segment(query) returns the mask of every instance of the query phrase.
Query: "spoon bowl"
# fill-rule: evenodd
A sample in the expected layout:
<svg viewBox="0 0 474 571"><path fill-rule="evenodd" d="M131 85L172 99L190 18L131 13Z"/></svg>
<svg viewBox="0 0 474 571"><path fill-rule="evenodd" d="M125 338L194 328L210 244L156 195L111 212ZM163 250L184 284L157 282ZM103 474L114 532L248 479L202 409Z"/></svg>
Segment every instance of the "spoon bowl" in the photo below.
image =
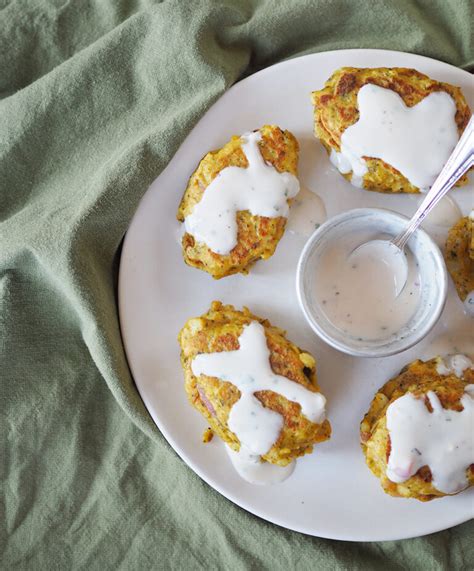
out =
<svg viewBox="0 0 474 571"><path fill-rule="evenodd" d="M388 240L376 239L362 244L355 248L349 256L350 263L357 263L358 259L369 258L380 265L382 264L390 268L393 277L395 296L398 297L407 283L408 275L408 263L404 251L397 247L394 242Z"/></svg>

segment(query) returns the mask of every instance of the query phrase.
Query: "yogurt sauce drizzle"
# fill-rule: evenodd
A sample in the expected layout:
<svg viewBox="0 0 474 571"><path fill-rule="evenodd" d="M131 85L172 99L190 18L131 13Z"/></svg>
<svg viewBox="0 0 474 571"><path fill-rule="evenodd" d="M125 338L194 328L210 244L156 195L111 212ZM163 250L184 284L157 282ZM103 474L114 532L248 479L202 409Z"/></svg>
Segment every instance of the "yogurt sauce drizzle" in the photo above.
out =
<svg viewBox="0 0 474 571"><path fill-rule="evenodd" d="M413 107L407 107L400 96L394 91L371 84L366 84L358 91L359 120L343 132L341 139L341 153L332 152L330 159L342 174L353 172L352 183L356 186L362 186L362 179L367 170L367 166L363 157L378 158L394 167L422 192L429 189L447 161L459 138L455 120L456 106L451 96L445 92L433 92Z"/></svg>
<svg viewBox="0 0 474 571"><path fill-rule="evenodd" d="M236 212L248 210L253 215L273 218L278 217L288 217L289 209L288 200L297 195L299 190L299 182L295 176L287 172L280 172L273 166L265 162L260 152L258 144L262 134L258 131L242 135L242 149L248 161L248 168L232 166L224 168L209 185L205 190L202 199L194 208L192 213L185 218L185 229L199 242L205 243L214 253L227 255L237 245L237 227Z"/></svg>
<svg viewBox="0 0 474 571"><path fill-rule="evenodd" d="M429 466L432 474L432 484L438 490L446 494L453 494L465 489L468 485L466 470L474 461L474 439L473 435L474 417L474 384L465 386L465 393L461 399L462 411L447 410L443 408L437 395L430 390L426 395L433 410L430 414L423 399L416 398L410 392L393 402L387 409L387 427L390 433L391 449L386 473L388 478L395 483L401 483L412 477L422 466Z"/></svg>
<svg viewBox="0 0 474 571"><path fill-rule="evenodd" d="M461 379L463 376L463 372L467 369L473 368L474 366L473 362L466 356L462 354L457 354L455 355L451 355L442 360L438 363L436 368L438 374L443 375L448 375L453 374Z"/></svg>
<svg viewBox="0 0 474 571"><path fill-rule="evenodd" d="M232 351L196 355L191 366L194 375L198 377L202 374L231 382L242 392L239 401L233 405L229 415L228 424L229 428L239 438L242 454L238 461L240 468L244 462L249 469L259 461L259 457L268 452L278 438L283 425L283 419L281 415L263 406L253 394L258 391L270 390L283 396L289 400L300 404L303 414L313 423L323 423L325 416L325 397L320 393L314 393L299 384L273 372L270 365L270 353L267 345L264 328L260 323L253 321L245 326L239 338L240 349ZM252 481L253 475L247 476L243 470L238 471L246 479ZM234 454L231 461L236 464ZM274 481L274 475L269 477ZM287 471L287 476L292 471Z"/></svg>

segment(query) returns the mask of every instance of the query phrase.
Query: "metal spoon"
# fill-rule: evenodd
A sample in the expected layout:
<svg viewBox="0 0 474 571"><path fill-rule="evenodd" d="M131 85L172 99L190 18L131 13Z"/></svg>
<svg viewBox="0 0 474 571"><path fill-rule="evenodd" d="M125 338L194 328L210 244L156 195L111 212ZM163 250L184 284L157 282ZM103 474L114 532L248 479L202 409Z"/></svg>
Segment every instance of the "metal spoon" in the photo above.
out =
<svg viewBox="0 0 474 571"><path fill-rule="evenodd" d="M469 122L448 160L421 204L404 230L391 240L372 240L357 247L350 255L351 260L362 253L380 260L392 268L394 275L396 297L400 294L406 284L408 275L408 264L404 249L409 239L430 212L454 185L474 164L474 120L472 116Z"/></svg>

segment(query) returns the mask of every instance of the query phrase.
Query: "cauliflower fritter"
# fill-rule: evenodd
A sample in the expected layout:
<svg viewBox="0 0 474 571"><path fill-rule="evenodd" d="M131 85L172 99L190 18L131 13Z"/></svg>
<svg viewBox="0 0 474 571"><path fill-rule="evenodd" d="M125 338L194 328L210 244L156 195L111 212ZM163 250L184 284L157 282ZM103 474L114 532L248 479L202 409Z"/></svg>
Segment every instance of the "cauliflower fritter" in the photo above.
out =
<svg viewBox="0 0 474 571"><path fill-rule="evenodd" d="M240 443L237 437L228 427L228 419L232 406L240 399L240 392L232 383L203 375L198 378L192 373L191 364L197 354L239 350L238 340L245 325L257 320L264 328L270 355L270 364L274 373L284 376L313 392L320 392L316 378L316 363L313 357L286 339L284 331L271 325L269 321L253 314L246 308L239 312L231 305L224 305L220 302L214 300L209 311L200 317L189 319L179 334L178 338L181 348L181 361L185 376L185 389L190 402L206 419L213 431L235 451L239 451ZM330 423L326 420L321 424L312 423L302 414L300 405L295 403L272 391L258 391L254 395L264 406L282 415L284 423L278 439L267 453L261 459L283 467L299 456L312 452L314 444L330 439L331 429Z"/></svg>
<svg viewBox="0 0 474 571"><path fill-rule="evenodd" d="M386 423L386 412L389 405L396 400L409 392L418 397L422 397L429 391L435 392L444 408L459 411L463 408L460 402L466 385L474 383L474 369L465 369L462 380L454 374L442 375L437 372L437 365L442 362L440 356L425 362L418 360L414 361L402 369L399 375L388 381L376 394L360 426L361 445L369 468L380 480L383 489L387 494L398 497L413 498L423 501L427 501L447 495L433 487L431 482L432 476L429 466L423 466L418 472L403 483L396 483L391 481L386 474L391 448L389 432ZM474 485L474 463L467 470L467 476L470 486Z"/></svg>
<svg viewBox="0 0 474 571"><path fill-rule="evenodd" d="M358 121L359 117L357 97L360 88L369 83L395 91L409 108L414 106L431 93L437 91L444 91L451 95L456 105L457 110L455 118L459 134L463 133L472 113L459 87L436 81L413 69L403 68L357 68L345 67L336 71L328 80L323 89L312 93L312 101L314 105L314 127L315 135L330 154L332 149L340 153L341 147L341 136L346 129ZM389 193L418 193L419 189L408 181L399 171L380 159L368 157L364 157L368 171L363 178L363 188L368 190ZM467 174L458 181L457 186L467 182ZM349 182L352 176L352 172L343 175Z"/></svg>
<svg viewBox="0 0 474 571"><path fill-rule="evenodd" d="M449 231L446 243L445 252L445 259L448 270L452 278L461 301L465 301L470 292L474 292L474 221L469 215L460 219Z"/></svg>
<svg viewBox="0 0 474 571"><path fill-rule="evenodd" d="M223 255L213 252L206 244L196 241L192 235L185 233L182 240L183 258L188 265L204 270L217 279L237 273L248 273L249 269L257 260L271 258L284 232L287 221L286 217L271 218L252 215L249 211L239 211L237 215L237 244L229 254ZM223 148L208 153L201 161L190 179L177 212L177 219L182 222L192 212L195 205L200 202L207 187L222 169L230 166L247 167L248 161L242 149L242 139L235 135ZM262 139L258 144L261 153L266 162L272 165L280 172L287 172L297 176L299 146L295 137L288 131L284 131L274 125L266 125L259 129Z"/></svg>

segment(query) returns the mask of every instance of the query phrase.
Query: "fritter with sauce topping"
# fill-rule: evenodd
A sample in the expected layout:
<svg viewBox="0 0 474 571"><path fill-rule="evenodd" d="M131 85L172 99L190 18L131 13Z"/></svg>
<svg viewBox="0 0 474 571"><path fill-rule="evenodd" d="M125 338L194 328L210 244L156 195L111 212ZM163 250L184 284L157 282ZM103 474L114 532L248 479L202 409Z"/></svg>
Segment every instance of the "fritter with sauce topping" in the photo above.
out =
<svg viewBox="0 0 474 571"><path fill-rule="evenodd" d="M248 273L249 269L257 260L271 258L284 232L287 218L283 216L273 218L253 215L246 210L237 212L237 245L227 254L219 254L211 250L205 243L196 241L191 234L185 232L182 241L183 258L188 265L204 270L217 279L236 273ZM208 153L201 161L189 181L177 213L177 219L182 222L192 213L195 206L201 201L207 188L222 170L231 166L246 168L249 163L242 149L242 137L234 136L223 148ZM286 172L296 176L297 171L299 147L296 138L288 131L284 131L273 125L266 125L259 129L261 139L258 145L261 154L266 163L273 166L278 172Z"/></svg>
<svg viewBox="0 0 474 571"><path fill-rule="evenodd" d="M444 409L460 411L464 408L460 402L466 386L474 382L474 369L470 368L465 369L461 378L445 367L440 356L425 362L418 360L414 361L401 370L400 374L387 382L376 394L360 426L361 443L368 467L380 479L383 490L390 495L427 501L447 495L434 487L432 483L432 474L429 466L423 466L411 477L402 483L395 483L387 477L387 468L391 450L390 435L387 426L387 409L393 402L410 392L416 397L423 398L429 410L429 405L425 395L430 391L435 393ZM466 474L469 486L474 485L474 463L467 468Z"/></svg>
<svg viewBox="0 0 474 571"><path fill-rule="evenodd" d="M181 331L178 338L181 348L181 361L185 376L185 389L191 404L203 415L214 432L235 451L240 450L240 441L228 426L229 415L233 405L240 399L240 391L231 383L218 378L201 375L197 379L192 370L192 361L199 354L239 350L238 340L245 326L256 320L264 327L267 344L270 354L270 365L273 372L303 386L309 391L316 393L320 392L316 378L316 363L313 357L286 339L284 331L274 326L267 320L254 315L246 308L239 312L232 306L215 301L208 312L200 317L189 319ZM279 437L267 453L262 456L262 460L281 466L285 466L298 457L311 452L314 445L330 438L331 426L327 420L319 424L311 422L303 415L299 404L288 400L276 392L268 390L255 392L255 396L263 406L280 414L283 419L283 425Z"/></svg>
<svg viewBox="0 0 474 571"><path fill-rule="evenodd" d="M467 297L471 294L474 297L474 211L470 216L463 217L451 228L448 234L445 250L445 259L448 270L452 278L461 301L465 302ZM474 314L474 306L472 310ZM472 302L474 305L474 298Z"/></svg>
<svg viewBox="0 0 474 571"><path fill-rule="evenodd" d="M401 68L359 68L345 67L336 71L326 83L324 89L311 93L314 106L314 126L315 134L329 153L341 151L341 137L346 129L357 122L359 118L357 95L360 89L367 84L373 84L396 92L408 107L412 107L434 92L444 91L452 97L456 106L455 122L460 136L464 130L472 113L459 87L433 80L427 76L413 69ZM368 190L389 193L418 193L419 189L396 169L379 158L364 157L367 171L362 180L362 187ZM467 182L467 174L458 181L457 186ZM342 175L348 180L351 181L352 171Z"/></svg>

